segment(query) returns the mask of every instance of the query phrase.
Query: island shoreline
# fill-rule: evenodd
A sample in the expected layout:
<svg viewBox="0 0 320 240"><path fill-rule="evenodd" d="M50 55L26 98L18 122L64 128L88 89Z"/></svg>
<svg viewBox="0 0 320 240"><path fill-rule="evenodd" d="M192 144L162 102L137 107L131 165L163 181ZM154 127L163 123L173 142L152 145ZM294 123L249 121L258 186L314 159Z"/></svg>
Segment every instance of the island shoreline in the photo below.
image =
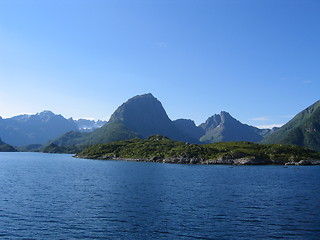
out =
<svg viewBox="0 0 320 240"><path fill-rule="evenodd" d="M151 158L127 158L107 156L101 157L90 157L83 155L75 155L74 158L86 159L97 160L123 161L146 162L160 163L179 164L202 165L248 165L246 166L253 165L273 165L286 166L290 165L297 166L309 166L320 165L320 160L312 159L308 159L297 161L274 161L267 159L261 159L253 157L235 158L234 159L228 158L211 159L189 158L176 157L168 158L161 158L157 157Z"/></svg>

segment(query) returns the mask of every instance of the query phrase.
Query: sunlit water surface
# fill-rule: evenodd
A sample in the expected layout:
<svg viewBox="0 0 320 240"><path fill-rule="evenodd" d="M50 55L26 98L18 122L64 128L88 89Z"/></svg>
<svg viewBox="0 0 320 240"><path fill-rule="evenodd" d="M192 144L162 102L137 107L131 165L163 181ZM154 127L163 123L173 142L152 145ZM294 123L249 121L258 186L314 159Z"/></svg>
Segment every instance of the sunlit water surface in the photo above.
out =
<svg viewBox="0 0 320 240"><path fill-rule="evenodd" d="M76 159L69 155L30 153L0 153L0 239L171 239L320 239L320 166L250 166L186 165L115 161L105 161Z"/></svg>

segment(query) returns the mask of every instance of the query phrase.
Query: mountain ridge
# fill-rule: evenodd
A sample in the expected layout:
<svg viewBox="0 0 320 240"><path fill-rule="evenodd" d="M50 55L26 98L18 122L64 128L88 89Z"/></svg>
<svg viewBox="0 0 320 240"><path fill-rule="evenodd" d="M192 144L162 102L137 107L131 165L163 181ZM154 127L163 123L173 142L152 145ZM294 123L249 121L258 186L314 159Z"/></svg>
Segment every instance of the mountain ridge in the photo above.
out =
<svg viewBox="0 0 320 240"><path fill-rule="evenodd" d="M2 141L0 137L0 152L17 152L17 150L12 146Z"/></svg>
<svg viewBox="0 0 320 240"><path fill-rule="evenodd" d="M283 144L296 145L300 146L307 147L316 151L320 151L320 100L313 104L303 110L292 118L289 122L284 125L279 129L265 138L260 142L264 143L279 143Z"/></svg>
<svg viewBox="0 0 320 240"><path fill-rule="evenodd" d="M135 137L144 139L152 135L161 135L177 141L182 141L192 143L205 143L218 141L235 141L239 140L256 142L262 139L260 132L265 134L270 130L263 130L243 124L231 116L229 113L222 111L220 115L214 115L207 120L206 123L196 126L193 120L187 119L179 119L172 121L168 116L160 101L150 93L132 97L118 107L111 116L108 123L88 135L69 133L50 142L59 145L73 144L77 145L81 144L86 145L109 142L119 140L127 140ZM239 127L245 131L252 131L248 134L244 134L244 137L238 136L231 136L233 131ZM221 139L211 136L216 133L221 134ZM204 136L208 137L208 139L200 139ZM217 119L215 121L210 121L211 118ZM219 131L219 126L224 131ZM223 125L228 122L228 126ZM209 135L212 137L210 140Z"/></svg>
<svg viewBox="0 0 320 240"><path fill-rule="evenodd" d="M160 135L168 137L173 140L191 143L208 143L234 141L244 141L268 143L280 143L310 147L312 149L319 151L320 139L318 132L320 132L319 121L320 123L320 100L298 114L290 121L281 128L277 130L273 129L261 129L242 123L225 111L213 115L204 122L197 126L192 119L183 119L171 120L167 114L160 101L150 93L132 97L118 107L111 116L108 122L97 122L83 119L75 120L71 118L67 119L59 114L55 114L48 110L32 115L23 114L7 119L0 118L0 135L5 141L11 145L20 146L17 144L13 144L7 140L6 131L21 141L33 137L33 142L27 142L26 147L20 149L33 149L38 146L36 140L37 134L43 136L47 137L45 144L55 148L61 146L74 146L78 149L93 144L106 143L121 140L128 140L134 138L140 138L145 139L153 135ZM18 123L30 127L30 123L38 121L42 123L35 128L36 134L30 130L25 132L20 131ZM62 121L64 126L69 124L69 128L65 128L63 133L58 135L55 126L51 124L53 119ZM48 129L54 131L56 136L50 138L47 134ZM11 121L11 125L6 125L7 121ZM92 129L96 126L94 130L90 131L90 125Z"/></svg>
<svg viewBox="0 0 320 240"><path fill-rule="evenodd" d="M44 144L50 140L70 131L90 131L89 127L93 128L92 130L97 128L104 124L103 120L99 122L80 119L78 120L73 120L72 118L66 119L60 114L56 114L48 110L43 111L35 114L23 114L11 117L12 118L0 118L0 137L6 142L11 145L18 146L25 146L31 144Z"/></svg>

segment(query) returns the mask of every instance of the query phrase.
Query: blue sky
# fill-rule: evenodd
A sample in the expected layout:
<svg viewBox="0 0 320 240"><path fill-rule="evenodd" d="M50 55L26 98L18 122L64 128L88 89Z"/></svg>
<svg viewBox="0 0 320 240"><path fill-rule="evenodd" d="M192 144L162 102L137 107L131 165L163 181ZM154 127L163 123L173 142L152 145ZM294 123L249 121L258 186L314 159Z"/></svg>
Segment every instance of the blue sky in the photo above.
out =
<svg viewBox="0 0 320 240"><path fill-rule="evenodd" d="M49 109L66 117L81 118L108 119L115 109L130 97L145 93L151 93L161 101L171 119L186 118L192 119L198 124L204 122L208 117L221 111L227 111L241 122L256 126L284 124L296 114L319 99L320 79L320 1L316 0L219 0L132 0L128 1L122 0L0 0L0 114L3 118L25 113L34 113Z"/></svg>

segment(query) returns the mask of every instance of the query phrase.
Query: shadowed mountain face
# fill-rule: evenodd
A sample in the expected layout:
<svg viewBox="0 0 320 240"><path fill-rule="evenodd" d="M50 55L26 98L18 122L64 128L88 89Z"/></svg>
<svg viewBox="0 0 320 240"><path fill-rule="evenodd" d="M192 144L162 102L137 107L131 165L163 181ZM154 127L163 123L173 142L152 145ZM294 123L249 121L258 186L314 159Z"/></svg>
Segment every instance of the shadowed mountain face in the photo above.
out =
<svg viewBox="0 0 320 240"><path fill-rule="evenodd" d="M186 141L191 141L195 142L196 140L179 130L174 123L170 120L165 111L161 103L151 94L145 94L134 97L130 99L119 107L112 115L108 123L121 123L125 125L128 129L139 134L142 138L146 138L149 136L159 134L170 138L175 140Z"/></svg>
<svg viewBox="0 0 320 240"><path fill-rule="evenodd" d="M205 133L204 129L199 126L195 126L197 125L192 120L188 119L178 119L174 121L173 120L174 125L182 132L191 137L194 139L198 139L199 140L201 136L203 136Z"/></svg>
<svg viewBox="0 0 320 240"><path fill-rule="evenodd" d="M205 133L200 139L201 142L208 143L226 141L246 141L257 142L263 139L263 134L266 134L266 130L262 130L255 127L244 124L232 117L229 113L222 111L220 115L216 114L209 118L208 118L206 122L199 126L204 130Z"/></svg>
<svg viewBox="0 0 320 240"><path fill-rule="evenodd" d="M297 145L305 147L312 149L316 151L320 151L320 101L317 101L312 105L307 108L298 114L291 120L286 124L276 131L265 138L261 143L280 143L284 144Z"/></svg>

